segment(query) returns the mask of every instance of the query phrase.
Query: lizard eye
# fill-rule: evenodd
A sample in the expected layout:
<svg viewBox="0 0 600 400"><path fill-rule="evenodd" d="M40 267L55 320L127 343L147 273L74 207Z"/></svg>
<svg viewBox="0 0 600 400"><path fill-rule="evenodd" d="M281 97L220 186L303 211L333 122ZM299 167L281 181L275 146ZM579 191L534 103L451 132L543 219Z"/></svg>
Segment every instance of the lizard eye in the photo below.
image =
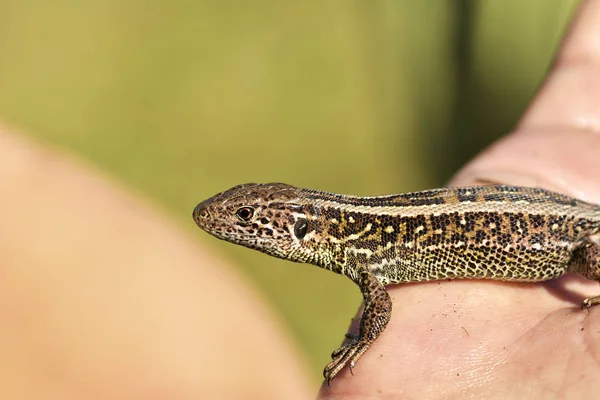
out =
<svg viewBox="0 0 600 400"><path fill-rule="evenodd" d="M236 213L237 216L240 220L248 222L247 221L251 220L254 214L254 209L250 207L243 207L239 209L238 209Z"/></svg>
<svg viewBox="0 0 600 400"><path fill-rule="evenodd" d="M295 223L294 228L294 232L295 236L299 239L301 239L306 235L308 226L307 221L306 219L302 218L301 218Z"/></svg>

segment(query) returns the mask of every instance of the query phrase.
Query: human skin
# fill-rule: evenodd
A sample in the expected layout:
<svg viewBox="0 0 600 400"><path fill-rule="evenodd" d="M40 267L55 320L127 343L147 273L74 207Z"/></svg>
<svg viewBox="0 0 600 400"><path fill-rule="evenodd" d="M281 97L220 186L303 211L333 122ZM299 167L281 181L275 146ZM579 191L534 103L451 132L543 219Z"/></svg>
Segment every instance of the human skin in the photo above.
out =
<svg viewBox="0 0 600 400"><path fill-rule="evenodd" d="M0 128L0 327L0 399L91 399L310 398L305 370L277 321L227 262L215 256L145 202L87 166ZM509 284L485 281L460 281L390 286L395 309L388 329L359 362L352 377L346 368L332 383L332 388L322 387L320 397L483 398L594 398L600 387L600 306L587 312L578 308L583 297L600 293L599 284L569 277L544 284ZM515 131L464 168L451 183L465 185L488 181L546 187L600 203L600 122L600 0L587 0L560 53L555 69Z"/></svg>
<svg viewBox="0 0 600 400"><path fill-rule="evenodd" d="M595 398L600 391L600 307L581 311L581 301L587 296L600 294L600 284L575 276L565 276L553 281L535 284L461 280L389 286L388 291L393 301L393 314L388 327L357 364L352 377L347 367L336 377L330 388L323 384L318 398L369 398L374 397L411 399L474 398L545 398ZM490 182L541 187L568 194L590 202L600 203L600 0L588 0L583 2L557 56L551 73L514 131L482 153L466 166L451 180L450 185L470 185ZM356 332L358 321L356 317L349 331Z"/></svg>
<svg viewBox="0 0 600 400"><path fill-rule="evenodd" d="M310 384L299 357L281 326L257 296L227 262L218 258L158 211L111 180L70 157L27 140L0 125L0 398L25 400L136 399L304 399L310 396Z"/></svg>

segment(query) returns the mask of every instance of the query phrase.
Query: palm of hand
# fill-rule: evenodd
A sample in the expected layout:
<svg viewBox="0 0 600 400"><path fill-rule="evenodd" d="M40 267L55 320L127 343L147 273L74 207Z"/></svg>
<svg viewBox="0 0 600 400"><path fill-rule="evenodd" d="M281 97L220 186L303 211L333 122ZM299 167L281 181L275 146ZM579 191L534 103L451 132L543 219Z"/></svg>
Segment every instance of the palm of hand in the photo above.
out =
<svg viewBox="0 0 600 400"><path fill-rule="evenodd" d="M600 389L600 380L588 378L600 376L600 307L589 311L580 309L580 302L586 295L598 293L598 284L572 276L567 276L556 281L542 284L513 284L485 281L455 281L390 286L388 290L393 299L395 306L392 319L386 330L358 363L352 377L346 368L332 383L331 391L324 386L321 394L362 398L375 395L409 398L515 398L559 397L589 398Z"/></svg>
<svg viewBox="0 0 600 400"><path fill-rule="evenodd" d="M357 364L352 377L346 367L333 382L331 390L323 385L320 397L451 398L595 398L600 388L600 307L582 311L580 304L585 297L600 294L599 283L570 275L551 282L528 284L515 284L487 281L466 281L438 282L389 286L388 290L393 302L393 315L388 327ZM574 24L557 57L554 70L514 132L481 154L453 179L452 185L469 185L493 182L525 186L535 186L565 193L600 204L599 168L600 140L600 72L600 48L596 45L600 32L600 1L589 0L582 4ZM350 332L356 332L357 318Z"/></svg>

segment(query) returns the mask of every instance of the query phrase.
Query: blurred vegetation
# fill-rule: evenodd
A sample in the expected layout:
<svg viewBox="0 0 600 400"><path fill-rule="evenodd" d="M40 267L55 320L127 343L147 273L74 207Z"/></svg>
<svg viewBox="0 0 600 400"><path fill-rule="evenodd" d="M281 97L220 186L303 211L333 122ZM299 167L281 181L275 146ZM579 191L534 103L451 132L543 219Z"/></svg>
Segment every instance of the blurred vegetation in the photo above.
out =
<svg viewBox="0 0 600 400"><path fill-rule="evenodd" d="M577 2L560 0L452 1L254 1L184 1L128 0L82 1L0 0L0 118L45 142L76 152L167 208L191 233L237 263L242 271L260 288L305 351L316 377L339 342L360 302L359 291L344 278L313 267L288 263L222 243L197 231L189 215L197 202L237 183L279 181L312 188L365 195L407 191L442 185L457 169L485 145L511 129L541 81Z"/></svg>

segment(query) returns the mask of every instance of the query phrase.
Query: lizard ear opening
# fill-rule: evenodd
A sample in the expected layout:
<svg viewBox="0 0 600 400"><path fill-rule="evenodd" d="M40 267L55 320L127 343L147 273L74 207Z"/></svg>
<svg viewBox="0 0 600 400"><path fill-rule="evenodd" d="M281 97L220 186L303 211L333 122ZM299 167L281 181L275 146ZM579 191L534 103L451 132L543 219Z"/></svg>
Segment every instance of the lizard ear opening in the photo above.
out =
<svg viewBox="0 0 600 400"><path fill-rule="evenodd" d="M294 232L295 236L299 239L301 239L306 235L308 226L307 220L303 218L299 218L296 222L294 226Z"/></svg>

